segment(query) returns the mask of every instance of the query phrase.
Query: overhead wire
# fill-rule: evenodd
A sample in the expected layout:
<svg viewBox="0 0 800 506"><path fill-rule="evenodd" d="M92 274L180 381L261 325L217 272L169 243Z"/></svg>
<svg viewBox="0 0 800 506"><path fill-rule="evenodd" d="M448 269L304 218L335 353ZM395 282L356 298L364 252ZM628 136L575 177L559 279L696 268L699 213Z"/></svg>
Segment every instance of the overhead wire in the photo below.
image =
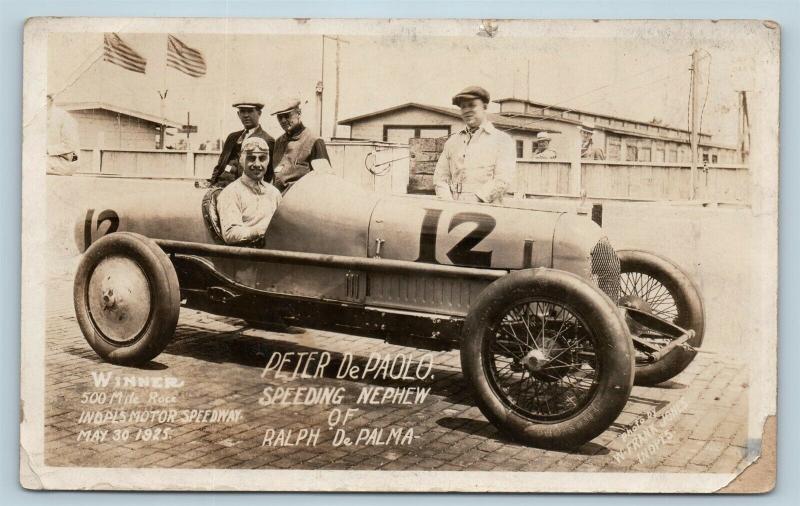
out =
<svg viewBox="0 0 800 506"><path fill-rule="evenodd" d="M525 123L511 127L498 129L506 131L528 128L557 118L554 116L548 117L544 115L544 108L539 117ZM619 90L618 93L620 93L634 90L663 81L674 79L683 73L672 73L664 75L652 81ZM603 96L603 97L588 103L581 105L582 108L605 100L608 96ZM563 114L575 111L574 107L573 109L566 109L561 113ZM508 117L519 117L517 116L505 116ZM683 72L689 72L689 68L687 70ZM548 106L552 108L553 106Z"/></svg>
<svg viewBox="0 0 800 506"><path fill-rule="evenodd" d="M660 63L630 75L620 77L608 84L592 89L543 108L542 113L552 108L558 107L579 98L613 86L623 81L627 81L631 79L647 73L655 69L664 67L665 65L681 58L685 58L687 55L681 55L669 59ZM523 114L507 116L512 118L526 115Z"/></svg>

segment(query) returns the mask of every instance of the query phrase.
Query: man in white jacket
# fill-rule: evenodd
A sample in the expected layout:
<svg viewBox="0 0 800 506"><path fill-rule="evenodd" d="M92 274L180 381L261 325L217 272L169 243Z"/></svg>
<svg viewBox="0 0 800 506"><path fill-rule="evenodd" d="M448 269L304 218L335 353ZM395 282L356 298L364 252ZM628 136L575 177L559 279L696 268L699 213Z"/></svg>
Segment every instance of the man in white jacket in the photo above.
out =
<svg viewBox="0 0 800 506"><path fill-rule="evenodd" d="M78 129L75 120L65 111L55 105L52 95L47 95L47 174L71 175L76 171L79 165L78 159L79 147Z"/></svg>
<svg viewBox="0 0 800 506"><path fill-rule="evenodd" d="M489 93L481 87L472 86L463 90L452 98L452 104L459 106L466 128L449 137L435 167L433 179L436 195L441 199L493 203L501 203L506 192L514 181L516 166L516 157L514 141L508 134L499 130L488 120L486 108L489 102Z"/></svg>

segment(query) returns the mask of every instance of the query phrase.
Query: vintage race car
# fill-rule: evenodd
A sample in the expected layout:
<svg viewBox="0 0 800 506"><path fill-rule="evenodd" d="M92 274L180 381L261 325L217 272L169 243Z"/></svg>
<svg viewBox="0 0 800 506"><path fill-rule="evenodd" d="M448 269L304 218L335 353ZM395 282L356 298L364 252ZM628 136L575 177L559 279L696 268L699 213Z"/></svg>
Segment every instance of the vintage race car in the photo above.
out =
<svg viewBox="0 0 800 506"><path fill-rule="evenodd" d="M606 430L626 405L633 383L651 385L671 379L691 362L704 336L704 309L696 287L674 263L648 252L615 251L598 225L577 213L542 211L506 206L457 202L410 196L380 195L363 190L332 175L311 173L288 190L268 229L264 243L257 247L225 246L215 229L213 199L194 187L135 195L100 196L79 218L75 235L82 255L73 286L76 316L88 344L107 362L133 365L146 363L161 353L173 337L181 306L243 319L255 326L271 322L382 338L395 343L427 349L460 349L463 373L483 414L501 430L520 441L545 448L569 448L583 444Z"/></svg>

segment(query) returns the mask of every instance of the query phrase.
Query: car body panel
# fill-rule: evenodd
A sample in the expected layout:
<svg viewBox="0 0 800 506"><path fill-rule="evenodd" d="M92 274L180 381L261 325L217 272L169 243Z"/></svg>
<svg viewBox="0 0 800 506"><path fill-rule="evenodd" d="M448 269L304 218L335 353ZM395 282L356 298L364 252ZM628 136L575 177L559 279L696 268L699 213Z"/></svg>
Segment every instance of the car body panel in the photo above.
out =
<svg viewBox="0 0 800 506"><path fill-rule="evenodd" d="M585 218L559 212L404 196L380 195L369 192L332 175L311 173L299 181L286 193L267 231L264 249L359 258L375 258L486 269L512 270L525 268L550 267L569 271L591 280L589 256L593 246L603 234L597 225ZM463 279L419 273L366 272L356 268L305 265L208 256L207 260L219 273L241 285L270 294L319 300L361 304L371 307L459 316L466 315L473 301L490 281L483 279ZM118 230L136 232L151 238L211 244L216 241L204 222L200 208L205 191L188 186L184 189L98 199L76 228L76 240L83 249L101 235Z"/></svg>

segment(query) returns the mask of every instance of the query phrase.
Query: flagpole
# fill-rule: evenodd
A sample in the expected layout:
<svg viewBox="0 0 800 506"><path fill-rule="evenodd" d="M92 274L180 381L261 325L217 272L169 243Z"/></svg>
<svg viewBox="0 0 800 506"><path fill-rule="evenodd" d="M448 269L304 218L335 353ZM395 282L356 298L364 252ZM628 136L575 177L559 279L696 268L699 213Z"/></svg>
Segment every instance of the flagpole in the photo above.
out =
<svg viewBox="0 0 800 506"><path fill-rule="evenodd" d="M159 89L158 92L160 99L160 110L159 114L161 119L159 149L164 150L165 148L165 131L166 127L165 114L165 101L168 93L167 82L167 69L166 62L167 54L168 34L166 43L164 45L165 55L163 60L164 62L164 66L162 72L162 76L163 94Z"/></svg>

